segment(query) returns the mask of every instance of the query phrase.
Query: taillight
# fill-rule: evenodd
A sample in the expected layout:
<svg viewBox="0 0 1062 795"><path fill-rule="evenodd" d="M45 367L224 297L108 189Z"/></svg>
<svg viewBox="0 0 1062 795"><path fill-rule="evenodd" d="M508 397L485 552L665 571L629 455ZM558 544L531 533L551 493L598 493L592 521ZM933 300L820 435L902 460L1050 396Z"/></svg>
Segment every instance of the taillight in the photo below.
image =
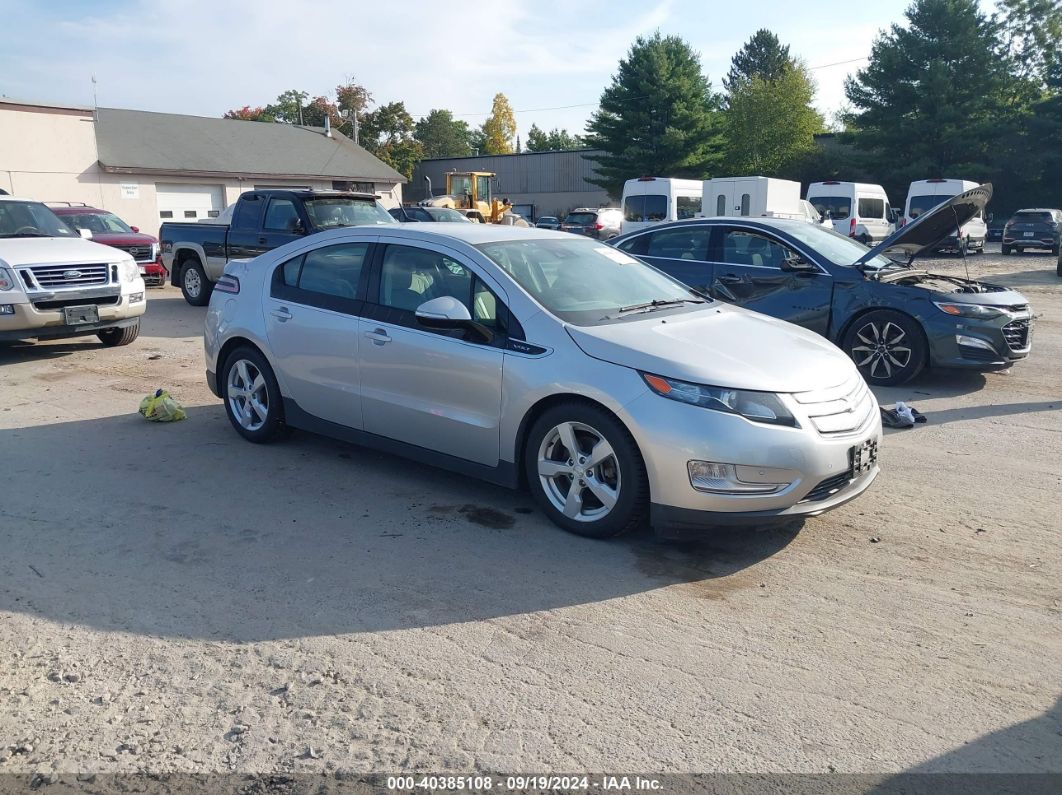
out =
<svg viewBox="0 0 1062 795"><path fill-rule="evenodd" d="M214 287L215 290L223 293L238 294L240 291L240 285L238 277L226 274L217 281Z"/></svg>
<svg viewBox="0 0 1062 795"><path fill-rule="evenodd" d="M849 237L853 238L856 236L857 222L854 216L850 221L850 226Z"/></svg>
<svg viewBox="0 0 1062 795"><path fill-rule="evenodd" d="M598 231L603 229L603 224L599 223L595 223L594 225L594 229Z"/></svg>

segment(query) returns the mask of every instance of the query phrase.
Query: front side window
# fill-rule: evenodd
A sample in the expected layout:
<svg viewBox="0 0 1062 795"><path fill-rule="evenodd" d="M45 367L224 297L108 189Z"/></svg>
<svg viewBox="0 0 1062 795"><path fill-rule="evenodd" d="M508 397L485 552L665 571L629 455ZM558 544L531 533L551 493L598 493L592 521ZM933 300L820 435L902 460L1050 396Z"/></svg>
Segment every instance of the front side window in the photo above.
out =
<svg viewBox="0 0 1062 795"><path fill-rule="evenodd" d="M881 219L885 218L885 210L886 204L883 198L859 198L858 203L858 216L865 218Z"/></svg>
<svg viewBox="0 0 1062 795"><path fill-rule="evenodd" d="M264 223L264 229L275 232L298 233L301 228L301 222L293 201L281 198L274 198L270 200Z"/></svg>
<svg viewBox="0 0 1062 795"><path fill-rule="evenodd" d="M851 214L851 207L852 203L850 197L838 196L815 196L809 200L818 212L832 220L846 220Z"/></svg>
<svg viewBox="0 0 1062 795"><path fill-rule="evenodd" d="M588 325L615 319L621 309L656 301L698 301L703 300L682 284L621 251L594 241L576 238L572 240L538 239L511 240L480 244L476 247L507 274L544 308L562 320L580 325Z"/></svg>
<svg viewBox="0 0 1062 795"><path fill-rule="evenodd" d="M698 197L680 196L676 198L676 212L678 221L693 218L701 211L701 199Z"/></svg>
<svg viewBox="0 0 1062 795"><path fill-rule="evenodd" d="M759 234L743 230L730 229L726 231L723 238L723 262L728 264L772 268L781 268L782 263L790 256L788 249L776 240Z"/></svg>

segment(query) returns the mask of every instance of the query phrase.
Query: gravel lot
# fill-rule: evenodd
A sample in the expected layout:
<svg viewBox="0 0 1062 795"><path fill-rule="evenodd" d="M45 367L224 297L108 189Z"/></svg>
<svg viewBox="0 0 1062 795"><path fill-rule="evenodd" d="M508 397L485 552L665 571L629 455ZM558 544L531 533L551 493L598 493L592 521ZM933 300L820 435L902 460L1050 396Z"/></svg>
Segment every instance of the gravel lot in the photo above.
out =
<svg viewBox="0 0 1062 795"><path fill-rule="evenodd" d="M217 771L342 774L353 771L702 772L1062 771L1062 520L1062 283L1049 256L1002 257L992 253L970 258L971 272L1023 290L1040 314L1031 359L1000 375L931 373L902 388L877 390L881 403L906 399L929 417L929 425L887 433L881 478L866 496L833 513L784 530L720 532L696 544L662 543L645 533L602 544L556 530L523 495L304 433L267 448L241 442L204 384L200 335L204 310L187 306L175 289L153 290L141 338L129 348L109 350L89 340L0 347L0 484L0 772ZM146 423L135 413L141 396L165 386L188 407L188 421L167 426ZM961 260L948 257L938 267L961 273Z"/></svg>

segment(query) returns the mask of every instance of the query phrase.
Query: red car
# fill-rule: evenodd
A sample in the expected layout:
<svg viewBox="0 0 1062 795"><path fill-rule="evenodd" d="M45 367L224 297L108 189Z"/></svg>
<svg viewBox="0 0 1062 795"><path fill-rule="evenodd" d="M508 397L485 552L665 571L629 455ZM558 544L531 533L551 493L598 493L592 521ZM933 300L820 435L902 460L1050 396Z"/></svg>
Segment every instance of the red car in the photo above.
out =
<svg viewBox="0 0 1062 795"><path fill-rule="evenodd" d="M92 241L127 251L137 263L146 285L161 286L166 283L168 272L162 263L160 248L155 237L141 233L137 227L131 227L111 212L72 202L49 202L48 207L65 223L76 232L87 228L92 234Z"/></svg>

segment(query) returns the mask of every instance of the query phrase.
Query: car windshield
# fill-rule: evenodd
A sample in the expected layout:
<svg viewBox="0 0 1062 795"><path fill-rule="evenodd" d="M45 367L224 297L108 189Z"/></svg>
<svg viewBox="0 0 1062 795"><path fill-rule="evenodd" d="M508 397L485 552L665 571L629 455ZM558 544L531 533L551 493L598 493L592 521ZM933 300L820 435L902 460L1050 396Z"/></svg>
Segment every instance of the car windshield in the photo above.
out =
<svg viewBox="0 0 1062 795"><path fill-rule="evenodd" d="M476 247L509 275L548 311L563 320L578 325L594 324L615 315L622 309L646 305L650 310L653 302L705 301L704 297L655 269L616 249L588 240L535 239L531 240L513 240L481 244Z"/></svg>
<svg viewBox="0 0 1062 795"><path fill-rule="evenodd" d="M0 201L0 238L25 237L74 237L78 234L64 223L49 209L40 202L16 201Z"/></svg>
<svg viewBox="0 0 1062 795"><path fill-rule="evenodd" d="M466 223L470 222L466 216L455 210L450 208L428 208L424 211L436 222L459 222Z"/></svg>
<svg viewBox="0 0 1062 795"><path fill-rule="evenodd" d="M868 252L868 247L827 227L801 223L787 226L785 231L791 236L825 258L839 266L851 267ZM887 257L879 254L867 261L865 266L869 269L877 269L891 266L896 264Z"/></svg>
<svg viewBox="0 0 1062 795"><path fill-rule="evenodd" d="M347 197L330 197L328 198L307 199L304 204L311 222L316 229L324 229L347 226L397 223L393 217L377 202L365 199L355 199Z"/></svg>
<svg viewBox="0 0 1062 795"><path fill-rule="evenodd" d="M951 198L951 196L940 194L942 195L932 195L914 196L910 198L908 216L913 219L918 217L938 205Z"/></svg>
<svg viewBox="0 0 1062 795"><path fill-rule="evenodd" d="M572 212L567 215L565 219L565 223L583 225L593 224L597 218L596 214L591 212Z"/></svg>
<svg viewBox="0 0 1062 795"><path fill-rule="evenodd" d="M74 231L83 228L88 229L95 234L131 234L132 230L125 222L112 213L77 213L59 217Z"/></svg>
<svg viewBox="0 0 1062 795"><path fill-rule="evenodd" d="M1053 221L1051 212L1043 212L1025 211L1016 213L1011 219L1011 222L1022 223L1049 223Z"/></svg>
<svg viewBox="0 0 1062 795"><path fill-rule="evenodd" d="M820 215L827 215L832 220L845 220L851 215L851 198L840 196L815 196L809 200Z"/></svg>

